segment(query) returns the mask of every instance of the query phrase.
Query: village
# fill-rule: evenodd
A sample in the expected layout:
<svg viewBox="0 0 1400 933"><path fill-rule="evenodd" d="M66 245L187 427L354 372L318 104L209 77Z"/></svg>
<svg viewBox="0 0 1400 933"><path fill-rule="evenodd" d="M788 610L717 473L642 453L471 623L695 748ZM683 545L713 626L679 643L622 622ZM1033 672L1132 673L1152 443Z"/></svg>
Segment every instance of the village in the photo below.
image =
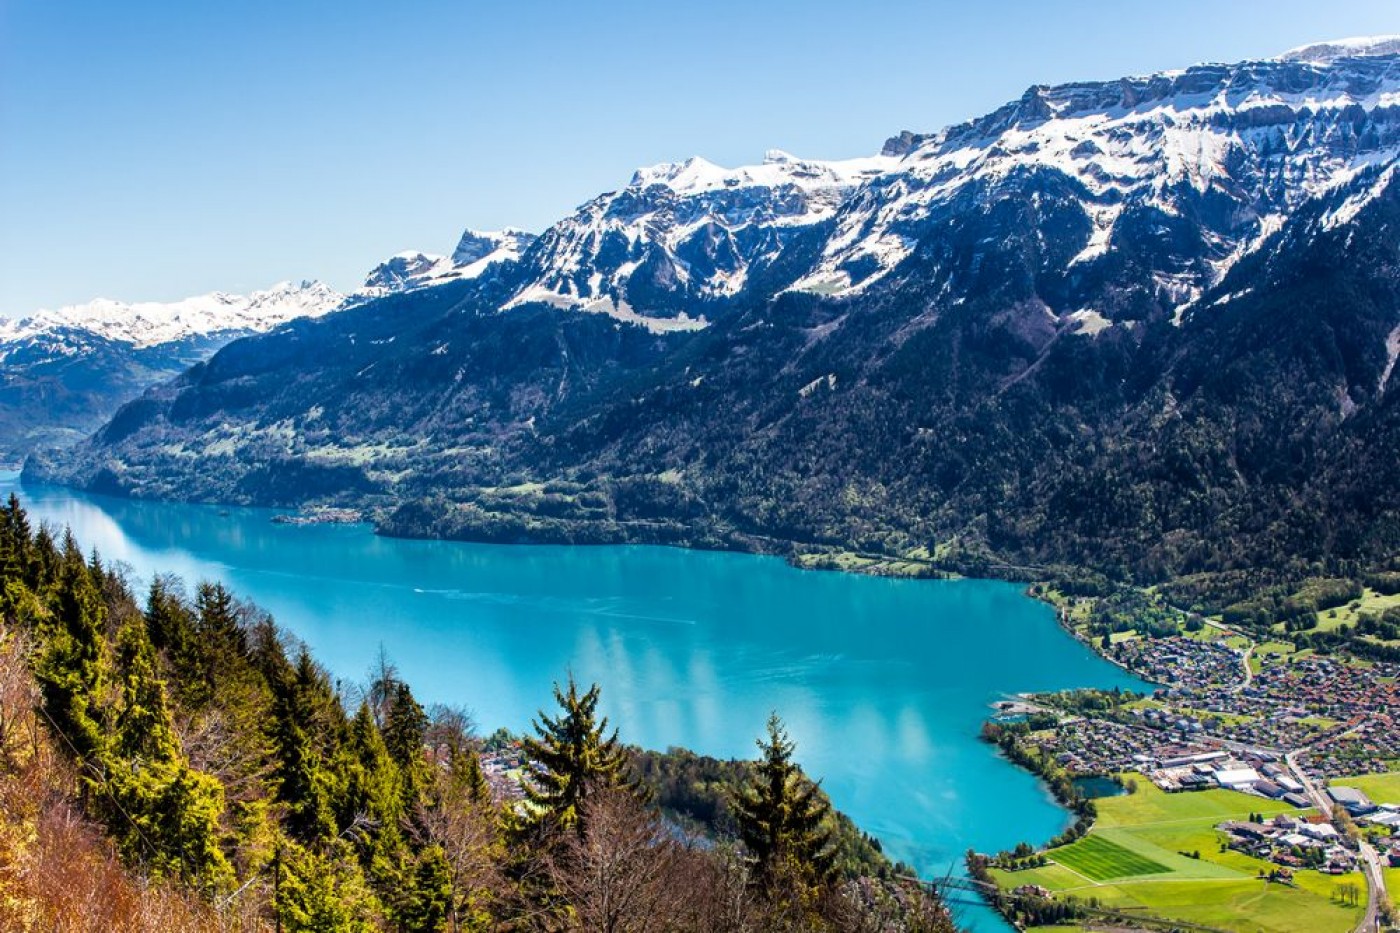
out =
<svg viewBox="0 0 1400 933"><path fill-rule="evenodd" d="M1358 869L1360 856L1354 834L1343 822L1353 820L1356 827L1366 833L1391 867L1400 867L1400 803L1374 804L1365 793L1350 787L1329 787L1328 795L1335 804L1333 815L1317 814L1296 816L1285 813L1266 819L1262 816L1246 821L1230 820L1216 827L1228 837L1227 847L1278 866L1278 880L1288 881L1296 869L1314 869L1329 875L1346 875Z"/></svg>
<svg viewBox="0 0 1400 933"><path fill-rule="evenodd" d="M1098 774L1126 767L1171 772L1181 766L1165 762L1234 749L1251 754L1254 769L1277 764L1276 757L1290 751L1306 774L1315 779L1391 770L1400 753L1400 664L1354 663L1329 657L1276 655L1260 658L1217 641L1176 636L1119 642L1108 649L1107 656L1139 676L1162 685L1150 697L1097 709L1075 706L1077 716L1066 720L1054 744L1069 766ZM1172 784L1186 774L1164 773L1162 786L1171 789L1192 789L1223 783L1190 781L1182 788ZM1276 799L1298 790L1275 780L1257 790ZM1047 706L1063 709L1062 700L1037 697Z"/></svg>

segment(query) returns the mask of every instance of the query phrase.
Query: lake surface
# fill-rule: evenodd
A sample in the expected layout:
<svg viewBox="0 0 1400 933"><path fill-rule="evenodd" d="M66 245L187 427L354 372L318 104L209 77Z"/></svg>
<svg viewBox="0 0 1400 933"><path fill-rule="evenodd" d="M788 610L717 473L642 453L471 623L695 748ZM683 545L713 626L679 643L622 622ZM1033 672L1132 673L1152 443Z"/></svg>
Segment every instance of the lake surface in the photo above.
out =
<svg viewBox="0 0 1400 933"><path fill-rule="evenodd" d="M522 731L541 707L552 705L551 684L571 671L579 681L602 684L602 706L627 742L655 748L677 745L719 757L751 757L770 710L785 718L803 766L860 825L928 878L959 870L966 849L993 851L1054 836L1070 822L1034 778L1000 759L976 737L991 703L1008 693L1079 687L1143 687L1062 632L1048 607L1023 595L1018 585L986 581L911 581L797 570L776 558L651 547L502 546L379 538L365 526L295 526L273 523L270 511L120 500L43 487L20 487L12 474L0 477L0 496L17 488L34 521L71 526L81 545L127 565L140 581L159 571L221 582L270 611L281 625L305 640L336 677L363 682L382 645L422 701L465 705L485 733L502 725ZM998 929L998 922L977 912L960 918L982 930Z"/></svg>
<svg viewBox="0 0 1400 933"><path fill-rule="evenodd" d="M1108 777L1091 776L1075 778L1072 783L1081 794L1090 799L1098 799L1126 795L1126 789L1122 784Z"/></svg>

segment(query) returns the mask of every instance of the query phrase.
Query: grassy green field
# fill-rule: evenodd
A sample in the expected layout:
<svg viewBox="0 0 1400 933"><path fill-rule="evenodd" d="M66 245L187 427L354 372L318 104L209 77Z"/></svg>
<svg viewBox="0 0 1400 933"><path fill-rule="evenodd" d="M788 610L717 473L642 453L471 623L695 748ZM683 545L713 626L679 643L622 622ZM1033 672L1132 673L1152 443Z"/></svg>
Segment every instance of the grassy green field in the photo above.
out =
<svg viewBox="0 0 1400 933"><path fill-rule="evenodd" d="M1324 631L1330 631L1344 624L1354 625L1362 613L1373 613L1379 615L1388 609L1400 606L1400 594L1384 595L1366 588L1361 599L1335 609L1322 611L1317 614L1317 628Z"/></svg>
<svg viewBox="0 0 1400 933"><path fill-rule="evenodd" d="M1055 861L1092 880L1100 881L1146 875L1167 873L1171 870L1164 865L1108 839L1102 834L1093 834L1070 845L1056 850Z"/></svg>
<svg viewBox="0 0 1400 933"><path fill-rule="evenodd" d="M1244 819L1252 812L1268 815L1293 811L1289 805L1224 790L1212 790L1194 793L1166 794L1141 775L1133 774L1124 777L1136 781L1138 789L1135 794L1099 799L1096 803L1099 812L1098 827L1140 826L1153 823L1210 820L1217 822L1230 819Z"/></svg>
<svg viewBox="0 0 1400 933"><path fill-rule="evenodd" d="M1279 663L1293 655L1295 651L1294 643L1276 640L1259 643L1252 654L1249 661L1252 671L1257 674L1261 671L1266 664L1271 665Z"/></svg>
<svg viewBox="0 0 1400 933"><path fill-rule="evenodd" d="M1188 794L1165 794L1140 775L1129 775L1139 786L1135 794L1097 800L1100 816L1091 834L1071 845L1046 851L1053 863L1043 868L1014 873L994 872L997 882L1007 887L1031 884L1082 898L1095 897L1107 905L1247 933L1289 933L1300 930L1347 933L1361 917L1361 907L1342 907L1335 896L1341 884L1365 885L1359 874L1335 878L1314 872L1299 872L1295 888L1258 879L1260 869L1269 870L1267 863L1233 851L1219 851L1224 836L1214 828L1218 823L1262 812L1265 816L1293 809L1260 798L1222 790Z"/></svg>
<svg viewBox="0 0 1400 933"><path fill-rule="evenodd" d="M1400 773L1385 773L1333 779L1331 785L1351 787L1361 790L1375 803L1393 803L1400 804Z"/></svg>

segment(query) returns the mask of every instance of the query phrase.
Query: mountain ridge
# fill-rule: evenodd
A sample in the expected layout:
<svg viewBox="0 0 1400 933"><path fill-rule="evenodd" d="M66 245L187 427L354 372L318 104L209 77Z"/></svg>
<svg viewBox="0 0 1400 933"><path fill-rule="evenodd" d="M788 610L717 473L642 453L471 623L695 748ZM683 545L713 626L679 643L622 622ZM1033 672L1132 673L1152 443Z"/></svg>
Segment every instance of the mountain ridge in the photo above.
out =
<svg viewBox="0 0 1400 933"><path fill-rule="evenodd" d="M775 153L761 166L727 170L695 159L636 172L630 185L590 201L484 275L388 296L231 347L126 409L90 442L61 457L31 461L28 474L121 494L289 505L350 501L372 510L384 531L490 540L641 541L782 550L847 548L965 567L1001 562L1081 565L1144 582L1193 575L1226 581L1387 557L1400 535L1400 502L1376 484L1400 435L1393 404L1397 333L1394 165L1400 148L1400 57L1378 43L1375 54L1199 66L1152 76L1033 89L994 113L933 134L892 136L881 157L833 166ZM1331 510L1337 525L1315 546L1288 538Z"/></svg>

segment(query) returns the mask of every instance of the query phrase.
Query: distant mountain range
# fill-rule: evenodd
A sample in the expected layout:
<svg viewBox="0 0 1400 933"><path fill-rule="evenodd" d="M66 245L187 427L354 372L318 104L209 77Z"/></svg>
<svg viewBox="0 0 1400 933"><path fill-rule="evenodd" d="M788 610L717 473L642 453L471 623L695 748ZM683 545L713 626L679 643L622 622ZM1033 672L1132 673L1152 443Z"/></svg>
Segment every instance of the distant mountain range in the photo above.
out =
<svg viewBox="0 0 1400 933"><path fill-rule="evenodd" d="M346 297L318 281L284 282L246 296L216 292L173 302L132 303L103 299L14 319L0 318L0 461L16 462L32 450L64 446L89 436L120 408L150 387L174 377L236 339L267 332L297 318L312 318L388 295L476 277L498 262L515 261L534 237L521 231L483 232L467 230L451 257L412 252L399 254L371 270L363 286Z"/></svg>
<svg viewBox="0 0 1400 933"><path fill-rule="evenodd" d="M267 331L297 317L320 315L340 305L344 297L318 281L284 282L246 296L218 292L169 303L130 303L101 299L86 304L42 311L21 319L0 319L0 460L15 461L32 449L75 442L94 431L124 403L160 381L168 380L237 338Z"/></svg>
<svg viewBox="0 0 1400 933"><path fill-rule="evenodd" d="M774 151L758 166L727 170L698 159L640 170L623 189L598 196L536 238L509 233L443 258L411 253L390 259L340 311L237 342L124 408L90 440L59 456L34 457L29 474L119 494L275 504L350 502L371 508L386 531L492 540L646 541L772 549L850 549L972 567L997 562L1085 565L1141 581L1196 576L1226 589L1243 579L1388 560L1400 549L1400 378L1394 374L1400 351L1400 41L1388 38L1318 44L1272 59L1030 90L994 113L932 134L901 133L868 159L821 163Z"/></svg>

